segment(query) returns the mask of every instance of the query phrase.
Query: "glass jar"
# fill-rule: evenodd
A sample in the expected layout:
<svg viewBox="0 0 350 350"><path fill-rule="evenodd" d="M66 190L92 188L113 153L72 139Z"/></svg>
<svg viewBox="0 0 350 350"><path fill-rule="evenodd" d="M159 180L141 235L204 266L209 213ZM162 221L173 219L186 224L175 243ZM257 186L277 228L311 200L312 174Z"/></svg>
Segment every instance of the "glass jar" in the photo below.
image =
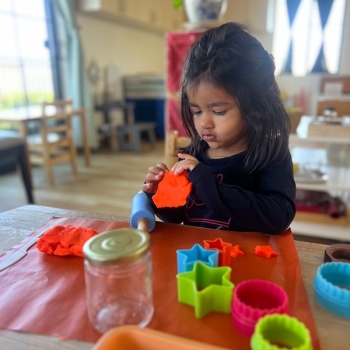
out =
<svg viewBox="0 0 350 350"><path fill-rule="evenodd" d="M90 322L97 331L104 333L110 329L118 326L130 324L142 327L146 326L152 318L154 310L152 294L152 265L150 249L150 237L148 233L134 229L118 229L99 234L88 240L83 247L87 305Z"/></svg>

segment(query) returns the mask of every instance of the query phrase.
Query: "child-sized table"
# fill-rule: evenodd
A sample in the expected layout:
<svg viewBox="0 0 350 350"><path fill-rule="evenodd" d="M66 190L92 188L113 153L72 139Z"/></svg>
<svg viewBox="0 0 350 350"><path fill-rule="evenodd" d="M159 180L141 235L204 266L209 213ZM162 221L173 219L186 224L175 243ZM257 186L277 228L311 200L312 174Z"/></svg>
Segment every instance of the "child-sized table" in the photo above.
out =
<svg viewBox="0 0 350 350"><path fill-rule="evenodd" d="M325 339L332 347L322 345L322 349L342 349L349 339L349 335L346 331L347 320L342 320L317 307L313 299L311 284L316 265L322 263L323 255L317 256L315 252L323 250L316 244L297 242L299 257L304 260L303 269L308 274L302 278L299 260L292 234L288 232L278 236L270 236L257 233L243 233L203 229L179 225L159 223L151 234L153 263L153 285L155 308L155 314L148 327L169 333L233 349L249 349L249 339L236 331L232 323L230 314L212 312L201 319L195 319L193 307L177 302L176 261L176 249L190 249L196 243L202 244L204 239L211 240L219 237L234 245L239 244L246 256L232 259L231 264L232 269L231 280L235 284L247 279L257 278L266 279L278 284L288 292L290 304L291 314L306 324L312 334L315 349L319 349L319 341L304 285L307 285L310 303L318 316L316 320L320 337ZM65 338L71 349L86 349L81 342L71 343L70 339L77 339L82 341L95 342L100 336L90 325L87 318L85 300L85 289L83 275L83 259L74 257L55 257L39 253L34 246L26 257L10 268L1 272L0 277L1 309L0 328L14 330ZM36 206L27 206L5 214L0 214L4 224L0 230L0 236L16 225L24 230L38 227L40 222L45 224L31 234L35 235L51 226L59 224L71 224L91 227L103 231L110 229L129 226L127 221L109 217ZM276 259L265 259L254 255L255 245L270 245L280 254ZM26 243L27 238L1 257L0 261ZM29 345L38 338L33 334L26 334ZM57 218L47 221L52 215L75 216L75 218ZM2 336L5 331L0 331L1 343L11 336ZM94 220L83 219L84 215L94 217ZM64 342L60 342L60 348L64 348ZM325 325L326 319L332 321ZM109 221L96 220L101 218ZM313 262L306 265L306 261ZM18 231L19 238L22 232Z"/></svg>

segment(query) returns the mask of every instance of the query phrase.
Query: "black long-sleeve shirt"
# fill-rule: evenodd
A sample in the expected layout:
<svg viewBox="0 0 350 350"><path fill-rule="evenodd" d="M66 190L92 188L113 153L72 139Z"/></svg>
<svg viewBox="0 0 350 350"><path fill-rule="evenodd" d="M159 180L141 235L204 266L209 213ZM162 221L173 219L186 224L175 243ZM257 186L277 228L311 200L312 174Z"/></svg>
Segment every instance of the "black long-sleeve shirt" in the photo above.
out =
<svg viewBox="0 0 350 350"><path fill-rule="evenodd" d="M178 223L209 228L239 231L254 231L275 234L284 232L289 226L295 215L295 195L296 189L293 175L292 162L290 154L279 164L248 174L243 174L243 164L246 152L241 153L227 158L217 159L208 159L203 150L197 157L200 163L189 173L189 180L192 184L192 190L185 206L177 208L163 208L159 209L154 206L156 215L165 222Z"/></svg>

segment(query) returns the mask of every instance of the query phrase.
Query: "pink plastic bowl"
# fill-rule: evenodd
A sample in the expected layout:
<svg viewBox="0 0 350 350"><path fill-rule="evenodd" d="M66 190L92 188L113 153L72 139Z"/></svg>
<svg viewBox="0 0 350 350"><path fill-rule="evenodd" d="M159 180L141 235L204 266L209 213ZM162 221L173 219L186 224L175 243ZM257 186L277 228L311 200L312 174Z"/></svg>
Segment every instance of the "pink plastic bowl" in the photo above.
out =
<svg viewBox="0 0 350 350"><path fill-rule="evenodd" d="M234 326L243 334L249 336L253 334L255 325L260 318L268 314L272 314L276 313L283 314L289 314L288 296L284 290L276 284L263 280L248 280L237 284L234 290L233 299L231 306L232 317Z"/></svg>

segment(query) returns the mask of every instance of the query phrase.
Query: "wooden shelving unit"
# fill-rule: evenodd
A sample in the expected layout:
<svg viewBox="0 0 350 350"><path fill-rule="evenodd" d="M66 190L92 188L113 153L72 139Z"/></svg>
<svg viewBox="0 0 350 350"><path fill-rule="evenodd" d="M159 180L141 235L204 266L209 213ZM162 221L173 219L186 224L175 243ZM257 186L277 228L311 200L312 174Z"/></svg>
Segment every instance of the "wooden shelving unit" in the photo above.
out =
<svg viewBox="0 0 350 350"><path fill-rule="evenodd" d="M293 233L312 237L332 239L336 240L350 242L350 224L345 226L329 225L322 223L311 222L294 220L291 225L291 228Z"/></svg>
<svg viewBox="0 0 350 350"><path fill-rule="evenodd" d="M307 136L307 129L308 125L313 118L311 117L303 117L297 130L297 134L290 134L290 146L293 162L317 168L328 175L327 181L318 183L305 183L297 182L296 184L298 189L318 191L326 191L333 194L341 196L345 201L348 207L348 219L350 216L350 156L347 151L350 144L350 138L331 136ZM301 220L294 220L291 226L292 231L296 234L322 238L333 239L343 241L350 241L350 219L346 225L341 225L336 222L333 224L327 224L319 220L312 219L307 221ZM327 149L330 144L336 144L342 151L334 155L338 159L328 159L331 157L327 153Z"/></svg>

